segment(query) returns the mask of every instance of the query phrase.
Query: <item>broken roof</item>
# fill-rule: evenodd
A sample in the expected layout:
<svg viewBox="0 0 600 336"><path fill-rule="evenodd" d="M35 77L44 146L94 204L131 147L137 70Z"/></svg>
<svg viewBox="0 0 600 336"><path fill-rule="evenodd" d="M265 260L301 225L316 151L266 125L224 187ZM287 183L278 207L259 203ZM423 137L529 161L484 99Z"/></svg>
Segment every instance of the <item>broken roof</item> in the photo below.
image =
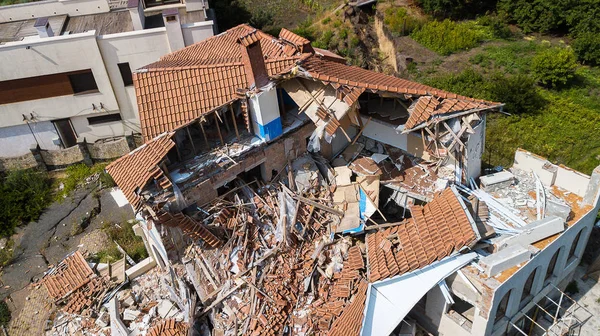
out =
<svg viewBox="0 0 600 336"><path fill-rule="evenodd" d="M451 187L436 195L432 201L424 206L414 206L410 208L412 217L399 225L367 235L366 239L370 269L369 280L373 282L415 270L440 260L466 247L472 246L478 239L478 234L475 228L475 224L464 206L455 189Z"/></svg>
<svg viewBox="0 0 600 336"><path fill-rule="evenodd" d="M501 105L458 95L407 80L344 64L341 57L325 50L313 49L308 40L286 29L282 29L278 38L243 24L200 42L165 56L158 61L142 68L134 73L134 80L143 136L147 141L166 131L172 131L204 115L241 98L249 86L243 61L242 46L239 41L250 34L260 45L268 75L272 78L288 75L305 77L331 84L337 89L344 85L344 90L351 93L350 98L344 100L349 104L353 104L361 93L368 89L374 92L381 91L399 94L434 97L441 105L432 106L433 110L426 113L420 112L419 117L410 124L417 125L425 121L431 116L436 114L457 112L478 107L493 108Z"/></svg>
<svg viewBox="0 0 600 336"><path fill-rule="evenodd" d="M138 191L153 179L158 182L161 187L166 187L170 186L170 182L163 174L162 170L157 166L175 145L171 138L175 133L164 133L128 154L118 159L105 168L122 191L129 202L137 212L142 203L142 199Z"/></svg>
<svg viewBox="0 0 600 336"><path fill-rule="evenodd" d="M47 273L44 277L42 281L48 291L49 295L55 299L60 299L80 288L89 282L95 275L93 271L85 260L80 252L76 251L68 256L60 262L58 266Z"/></svg>

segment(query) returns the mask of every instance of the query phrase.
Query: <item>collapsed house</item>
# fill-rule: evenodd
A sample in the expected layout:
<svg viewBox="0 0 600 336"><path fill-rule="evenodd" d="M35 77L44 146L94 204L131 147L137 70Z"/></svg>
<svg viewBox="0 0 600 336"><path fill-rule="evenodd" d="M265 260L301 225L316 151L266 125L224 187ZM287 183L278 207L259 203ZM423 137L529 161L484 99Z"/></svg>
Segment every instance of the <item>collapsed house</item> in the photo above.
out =
<svg viewBox="0 0 600 336"><path fill-rule="evenodd" d="M480 177L487 113L501 108L503 104L472 99L401 79L346 65L344 58L312 46L309 41L283 28L278 39L244 24L204 41L168 55L136 72L134 78L145 144L106 167L136 213L148 251L161 270L170 274L170 288L183 314L174 317L174 323L186 322L188 334L243 335L396 335L415 334L418 328L437 334L475 335L573 333L591 316L562 292L574 273L598 211L599 169L590 177L519 150L512 168ZM111 314L112 335L127 335L132 329L122 325L118 313ZM148 326L175 328L168 321ZM114 301L112 311L122 312Z"/></svg>

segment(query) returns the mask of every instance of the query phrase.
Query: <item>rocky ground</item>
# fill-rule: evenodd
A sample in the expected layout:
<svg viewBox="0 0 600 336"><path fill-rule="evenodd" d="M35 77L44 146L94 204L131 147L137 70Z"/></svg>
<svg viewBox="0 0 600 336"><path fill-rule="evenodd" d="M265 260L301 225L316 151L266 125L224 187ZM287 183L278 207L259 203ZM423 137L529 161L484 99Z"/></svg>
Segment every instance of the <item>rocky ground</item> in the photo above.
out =
<svg viewBox="0 0 600 336"><path fill-rule="evenodd" d="M0 290L0 299L6 298L13 315L10 335L37 335L43 333L43 326L48 316L49 304L40 299L45 296L39 294L40 289L29 285L39 279L48 268L60 262L66 254L77 249L93 253L102 249L108 241L106 234L100 230L105 222L122 222L133 218L133 212L129 206L119 207L110 194L110 189L97 191L92 186L77 191L70 197L60 202L53 203L44 213L37 222L33 222L19 229L18 233L12 238L16 241L13 262L1 271L0 279L2 283ZM28 321L34 330L20 326L24 321Z"/></svg>

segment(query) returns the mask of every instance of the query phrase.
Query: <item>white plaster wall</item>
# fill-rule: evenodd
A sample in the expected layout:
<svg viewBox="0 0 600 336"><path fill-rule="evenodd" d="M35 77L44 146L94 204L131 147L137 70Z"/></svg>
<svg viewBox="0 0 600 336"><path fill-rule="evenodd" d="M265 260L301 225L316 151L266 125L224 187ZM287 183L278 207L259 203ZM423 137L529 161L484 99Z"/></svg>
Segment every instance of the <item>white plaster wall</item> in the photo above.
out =
<svg viewBox="0 0 600 336"><path fill-rule="evenodd" d="M123 130L128 134L133 131L137 133L141 132L134 85L125 87L117 64L128 62L132 71L150 63L157 61L160 57L170 52L165 27L153 29L101 36L98 37L98 45L103 58L104 63L115 93L123 120Z"/></svg>
<svg viewBox="0 0 600 336"><path fill-rule="evenodd" d="M5 22L23 20L49 16L66 14L74 16L109 12L108 0L49 0L43 1L26 3L0 7L0 23Z"/></svg>
<svg viewBox="0 0 600 336"><path fill-rule="evenodd" d="M59 149L60 147L54 144L52 140L60 138L51 122L39 122L29 124L35 135L35 139L29 127L25 124L0 128L0 157L10 157L22 155L29 153L31 148L36 145L36 138L39 143L41 148L51 150Z"/></svg>
<svg viewBox="0 0 600 336"><path fill-rule="evenodd" d="M533 270L537 269L536 276L532 290L532 294L534 295L541 291L544 287L543 281L550 261L555 252L562 248L557 261L554 272L554 277L549 281L556 286L565 279L570 277L579 263L587 242L590 233L595 221L598 210L598 203L595 208L586 215L580 219L580 221L566 230L554 241L536 255L508 279L497 288L494 294L490 317L488 320L483 319L479 319L477 329L486 331L478 334L474 332L473 335L502 335L506 330L508 322L507 318L502 320L494 326L494 319L499 301L501 300L505 293L512 289L509 301L506 315L511 317L519 312L522 293L523 289L523 285ZM568 254L572 244L576 236L581 230L585 230L580 239L575 254L576 258L572 260L567 260Z"/></svg>
<svg viewBox="0 0 600 336"><path fill-rule="evenodd" d="M182 25L182 30L184 41L186 46L188 46L203 40L214 35L213 26L213 21L205 21L203 22L197 22L195 23Z"/></svg>
<svg viewBox="0 0 600 336"><path fill-rule="evenodd" d="M364 136L395 147L406 150L408 147L407 134L403 134L399 133L390 125L379 121L375 119L371 119L369 123L365 128L362 134ZM368 120L365 116L361 116L363 124L364 126Z"/></svg>
<svg viewBox="0 0 600 336"><path fill-rule="evenodd" d="M483 119L477 126L472 129L476 132L473 134L469 135L466 145L467 145L467 177L475 179L481 175L481 171L482 161L481 161L485 143L485 119Z"/></svg>
<svg viewBox="0 0 600 336"><path fill-rule="evenodd" d="M39 121L47 121L55 119L93 114L92 104L98 106L102 102L108 111L117 111L119 107L101 56L95 36L95 31L86 33L20 42L0 47L0 78L7 80L73 71L91 69L100 92L70 95L0 105L0 113L3 117L0 121L0 127L18 125L22 124L22 114L33 113Z"/></svg>

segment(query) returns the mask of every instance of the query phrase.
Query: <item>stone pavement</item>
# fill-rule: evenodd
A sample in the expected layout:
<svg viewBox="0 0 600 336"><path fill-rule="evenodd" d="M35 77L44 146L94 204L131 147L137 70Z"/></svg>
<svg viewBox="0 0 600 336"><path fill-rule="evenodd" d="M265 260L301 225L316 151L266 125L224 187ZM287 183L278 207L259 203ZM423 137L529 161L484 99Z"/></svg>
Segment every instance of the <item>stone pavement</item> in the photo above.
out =
<svg viewBox="0 0 600 336"><path fill-rule="evenodd" d="M50 316L54 306L44 285L35 285L29 293L29 300L26 300L21 311L13 313L12 319L9 325L8 332L9 336L21 336L44 335L46 322Z"/></svg>
<svg viewBox="0 0 600 336"><path fill-rule="evenodd" d="M574 280L578 283L579 293L570 296L577 301L579 305L584 307L594 315L583 325L579 336L593 336L600 335L600 284L595 279L589 278L585 280L582 279L587 269L587 265L581 265L577 267L574 277Z"/></svg>

